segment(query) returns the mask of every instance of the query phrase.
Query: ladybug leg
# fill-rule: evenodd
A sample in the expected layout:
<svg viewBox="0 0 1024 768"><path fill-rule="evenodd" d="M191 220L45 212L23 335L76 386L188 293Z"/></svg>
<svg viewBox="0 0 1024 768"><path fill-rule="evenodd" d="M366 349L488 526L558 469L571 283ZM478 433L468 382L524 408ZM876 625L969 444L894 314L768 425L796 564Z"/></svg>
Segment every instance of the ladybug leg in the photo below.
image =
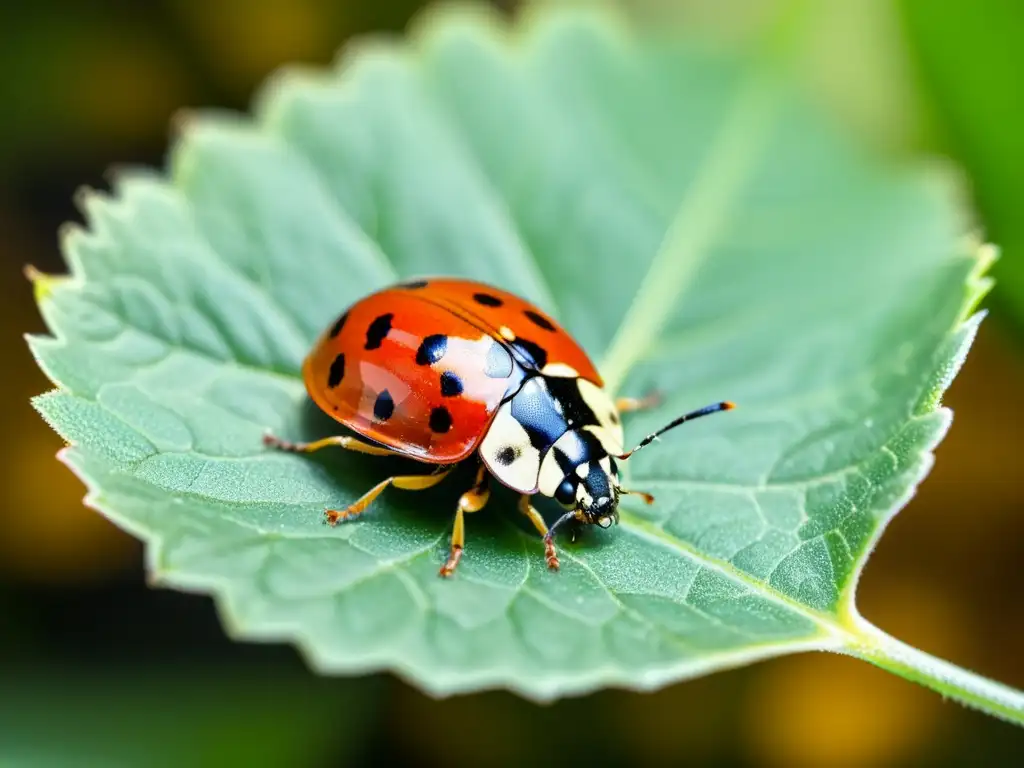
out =
<svg viewBox="0 0 1024 768"><path fill-rule="evenodd" d="M548 528L544 520L530 502L530 496L525 494L520 497L518 506L520 511L528 518L543 538L545 549L545 555L546 563L549 569L557 571L559 568L559 562L552 538L549 534Z"/></svg>
<svg viewBox="0 0 1024 768"><path fill-rule="evenodd" d="M655 407L661 403L662 399L660 393L656 392L652 393L642 398L621 397L616 399L615 404L617 409L622 413L626 413L646 410Z"/></svg>
<svg viewBox="0 0 1024 768"><path fill-rule="evenodd" d="M300 453L312 453L327 447L334 446L357 452L380 456L401 455L387 448L367 443L352 437L342 436L333 436L306 443L296 443L285 440L268 433L264 435L263 442L265 446L279 450Z"/></svg>
<svg viewBox="0 0 1024 768"><path fill-rule="evenodd" d="M458 503L452 534L450 556L440 570L440 575L444 577L452 576L462 556L465 544L464 525L464 514L478 511L485 506L489 498L488 477L485 467L481 465L478 470L473 487L461 496Z"/></svg>
<svg viewBox="0 0 1024 768"><path fill-rule="evenodd" d="M343 510L326 510L325 515L326 520L331 526L359 515L390 485L403 490L425 490L441 482L455 467L448 468L428 475L395 476L390 477L379 483L371 489L350 506Z"/></svg>

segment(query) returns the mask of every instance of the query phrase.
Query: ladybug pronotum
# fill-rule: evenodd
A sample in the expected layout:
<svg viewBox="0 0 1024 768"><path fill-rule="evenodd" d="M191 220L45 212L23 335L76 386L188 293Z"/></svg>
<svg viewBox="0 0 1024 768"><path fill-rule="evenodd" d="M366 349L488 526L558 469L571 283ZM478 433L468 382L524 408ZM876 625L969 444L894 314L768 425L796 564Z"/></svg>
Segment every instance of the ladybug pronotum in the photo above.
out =
<svg viewBox="0 0 1024 768"><path fill-rule="evenodd" d="M463 279L433 278L410 281L389 287L355 302L326 329L304 362L303 377L309 395L320 408L358 436L334 436L308 443L292 443L267 434L267 446L308 454L331 445L373 455L407 457L435 467L432 472L388 477L344 510L327 510L326 519L332 525L359 515L390 485L403 490L423 490L439 484L459 463L472 457L478 464L475 482L458 500L449 556L439 573L452 575L465 549L464 514L482 509L488 501L490 476L520 494L518 507L543 536L547 566L559 569L552 536L570 520L607 528L617 521L620 495L635 494L652 504L652 495L620 487L616 460L624 460L664 432L694 418L733 408L730 402L715 403L679 417L646 438L630 452L624 452L621 413L653 406L657 397L612 399L604 390L601 376L580 346L559 324L531 303L491 286ZM530 501L537 493L554 499L567 510L549 529Z"/></svg>

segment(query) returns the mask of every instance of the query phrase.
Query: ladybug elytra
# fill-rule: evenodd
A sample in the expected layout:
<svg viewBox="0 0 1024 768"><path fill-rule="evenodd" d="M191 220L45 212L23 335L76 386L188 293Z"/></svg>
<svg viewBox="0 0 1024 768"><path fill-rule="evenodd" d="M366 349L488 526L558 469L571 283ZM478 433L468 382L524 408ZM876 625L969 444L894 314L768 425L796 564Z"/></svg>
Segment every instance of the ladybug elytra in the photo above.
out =
<svg viewBox="0 0 1024 768"><path fill-rule="evenodd" d="M519 507L543 537L547 566L556 571L559 563L553 540L555 532L570 520L607 528L617 521L620 495L633 493L652 504L653 496L620 487L616 460L624 460L664 432L694 418L734 407L723 401L681 416L647 437L631 451L624 452L621 413L650 407L658 397L612 399L604 390L601 376L577 342L555 321L531 303L505 291L466 279L434 278L409 281L385 288L356 302L326 329L304 362L303 377L309 395L322 410L358 435L329 437L309 443L292 443L267 434L266 445L306 454L332 445L372 455L402 456L436 467L431 473L388 477L344 510L327 510L325 519L332 524L360 515L388 485L409 491L430 488L442 481L459 463L474 456L479 463L473 486L458 499L449 556L439 573L452 575L465 549L464 514L482 509L489 499L488 479L492 477L520 494ZM550 528L529 501L537 493L554 499L567 510Z"/></svg>

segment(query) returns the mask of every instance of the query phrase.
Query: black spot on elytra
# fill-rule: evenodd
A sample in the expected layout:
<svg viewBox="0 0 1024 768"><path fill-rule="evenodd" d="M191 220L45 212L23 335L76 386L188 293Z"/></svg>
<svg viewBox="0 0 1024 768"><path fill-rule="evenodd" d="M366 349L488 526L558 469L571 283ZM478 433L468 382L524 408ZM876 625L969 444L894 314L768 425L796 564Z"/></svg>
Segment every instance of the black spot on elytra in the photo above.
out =
<svg viewBox="0 0 1024 768"><path fill-rule="evenodd" d="M385 389L380 392L377 397L374 404L374 415L378 420L385 421L391 417L394 411L394 402L389 392Z"/></svg>
<svg viewBox="0 0 1024 768"><path fill-rule="evenodd" d="M399 287L407 289L420 289L426 287L428 283L428 281L420 279L422 280L414 280L399 284L398 288Z"/></svg>
<svg viewBox="0 0 1024 768"><path fill-rule="evenodd" d="M512 375L513 367L513 361L511 356L507 349L495 340L492 343L487 353L485 367L484 371L486 376L492 378L507 378Z"/></svg>
<svg viewBox="0 0 1024 768"><path fill-rule="evenodd" d="M416 363L420 365L430 365L439 361L444 355L447 349L447 337L442 334L433 334L424 338L419 347L416 354Z"/></svg>
<svg viewBox="0 0 1024 768"><path fill-rule="evenodd" d="M341 382L344 376L345 368L345 358L344 354L338 354L332 362L329 370L328 383L328 387L332 389L338 386Z"/></svg>
<svg viewBox="0 0 1024 768"><path fill-rule="evenodd" d="M337 320L331 329L330 333L330 337L333 338L337 337L343 328L348 317L348 312L346 312Z"/></svg>
<svg viewBox="0 0 1024 768"><path fill-rule="evenodd" d="M440 382L442 395L446 397L453 397L462 394L463 390L463 384L459 376L453 372L449 371L445 371L441 376Z"/></svg>
<svg viewBox="0 0 1024 768"><path fill-rule="evenodd" d="M429 425L431 430L436 433L445 433L449 431L452 425L452 418L450 413L447 408L442 406L434 408L431 412L429 420Z"/></svg>
<svg viewBox="0 0 1024 768"><path fill-rule="evenodd" d="M508 445L500 449L495 456L495 460L500 464L504 466L509 466L520 457L521 451L518 446Z"/></svg>
<svg viewBox="0 0 1024 768"><path fill-rule="evenodd" d="M610 412L609 417L611 423L616 425L620 423L620 419L617 413L613 411L614 412Z"/></svg>
<svg viewBox="0 0 1024 768"><path fill-rule="evenodd" d="M503 301L497 297L487 293L473 293L473 299L479 304L490 307L499 307L503 305Z"/></svg>
<svg viewBox="0 0 1024 768"><path fill-rule="evenodd" d="M548 319L533 310L528 309L523 312L527 318L536 325L541 328L548 331L555 331L555 326Z"/></svg>
<svg viewBox="0 0 1024 768"><path fill-rule="evenodd" d="M512 342L512 346L524 356L538 370L543 368L547 363L547 352L540 346L534 342L526 339L519 338Z"/></svg>
<svg viewBox="0 0 1024 768"><path fill-rule="evenodd" d="M377 317L369 326L366 333L366 337L365 350L378 349L391 329L391 325L393 318L393 314L389 313Z"/></svg>

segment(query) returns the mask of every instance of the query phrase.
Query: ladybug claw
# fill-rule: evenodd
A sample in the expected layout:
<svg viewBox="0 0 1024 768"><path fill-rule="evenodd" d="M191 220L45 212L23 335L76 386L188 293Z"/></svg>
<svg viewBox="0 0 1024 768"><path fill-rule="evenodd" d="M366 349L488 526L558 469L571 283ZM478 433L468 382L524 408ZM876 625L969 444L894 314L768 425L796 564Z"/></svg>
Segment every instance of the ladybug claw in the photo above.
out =
<svg viewBox="0 0 1024 768"><path fill-rule="evenodd" d="M326 523L331 526L335 526L336 524L349 518L350 516L346 510L326 510L324 517Z"/></svg>
<svg viewBox="0 0 1024 768"><path fill-rule="evenodd" d="M264 434L262 438L263 445L267 447L285 451L293 450L295 446L288 441L278 437L269 430L267 430Z"/></svg>
<svg viewBox="0 0 1024 768"><path fill-rule="evenodd" d="M463 548L458 546L453 548L449 557L445 564L439 569L439 576L447 578L452 576L463 554Z"/></svg>
<svg viewBox="0 0 1024 768"><path fill-rule="evenodd" d="M545 540L545 556L547 567L552 571L557 571L560 569L560 565L558 557L554 547L553 541L549 540Z"/></svg>

